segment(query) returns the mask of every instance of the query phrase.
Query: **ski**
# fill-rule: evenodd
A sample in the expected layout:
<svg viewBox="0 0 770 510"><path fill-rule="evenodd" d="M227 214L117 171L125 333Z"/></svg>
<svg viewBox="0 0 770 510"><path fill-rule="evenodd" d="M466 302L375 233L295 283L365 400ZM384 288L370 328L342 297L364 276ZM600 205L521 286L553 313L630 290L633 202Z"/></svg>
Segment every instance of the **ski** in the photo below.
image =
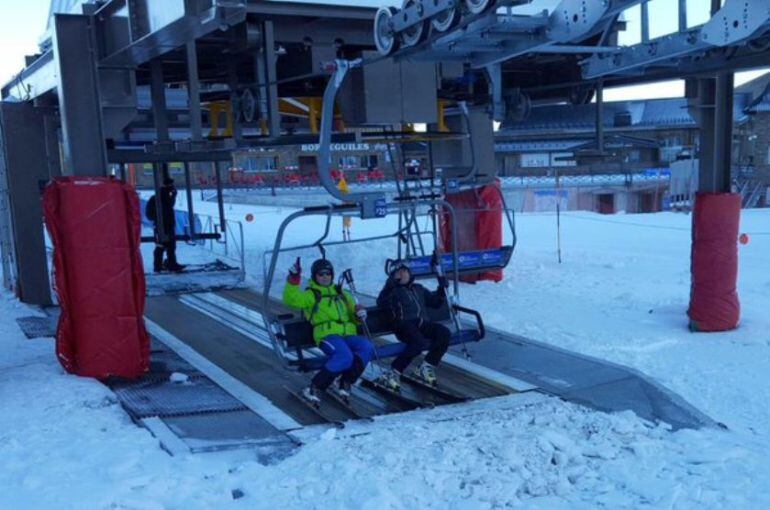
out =
<svg viewBox="0 0 770 510"><path fill-rule="evenodd" d="M375 390L388 395L413 408L431 408L435 407L435 403L425 401L418 396L410 389L406 388L402 385L400 390L396 391L380 383L376 379L362 378L360 383Z"/></svg>
<svg viewBox="0 0 770 510"><path fill-rule="evenodd" d="M465 402L469 400L469 398L450 391L437 385L433 385L411 374L405 373L401 376L403 380L407 380L410 384L414 384L431 392L437 396L453 403Z"/></svg>
<svg viewBox="0 0 770 510"><path fill-rule="evenodd" d="M331 418L322 408L320 404L311 402L300 393L286 386L283 386L286 390L307 407L315 414L322 419L337 428L342 430L345 426L344 422Z"/></svg>
<svg viewBox="0 0 770 510"><path fill-rule="evenodd" d="M367 415L361 412L353 403L353 394L350 398L345 398L333 391L327 391L326 395L333 399L339 404L344 407L347 411L354 415L356 419L360 420L369 421L369 422L373 421L373 417Z"/></svg>

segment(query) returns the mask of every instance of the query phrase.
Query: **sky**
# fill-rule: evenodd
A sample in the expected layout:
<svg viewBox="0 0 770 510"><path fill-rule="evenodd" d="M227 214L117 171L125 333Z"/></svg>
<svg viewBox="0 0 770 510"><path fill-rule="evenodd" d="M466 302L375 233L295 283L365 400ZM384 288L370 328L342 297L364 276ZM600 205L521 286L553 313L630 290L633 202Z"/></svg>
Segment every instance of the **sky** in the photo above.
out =
<svg viewBox="0 0 770 510"><path fill-rule="evenodd" d="M24 56L36 53L38 41L45 28L50 0L26 0L14 4L13 15L6 14L0 17L0 84L5 84L24 67ZM605 90L605 101L683 96L684 91L683 81L675 81ZM650 0L649 5L651 19L656 21L650 25L650 35L654 38L675 31L677 27L678 13L677 2L670 0ZM626 12L628 24L626 33L621 34L620 44L632 44L639 40L641 31L640 14L641 10L638 6ZM687 0L689 17L688 26L694 26L703 23L708 19L709 0ZM553 8L559 0L534 0L533 4L522 11L531 12L543 8ZM753 71L745 73L737 73L736 83L741 84L757 77L766 71ZM331 3L344 3L346 0L331 0ZM6 5L11 0L2 0L2 4ZM358 0L349 3L360 4ZM390 2L383 0L383 5Z"/></svg>
<svg viewBox="0 0 770 510"><path fill-rule="evenodd" d="M0 83L4 85L24 67L24 56L37 53L38 39L45 29L50 0L25 0L21 2L13 1L13 14L8 6L13 0L0 0L0 61Z"/></svg>

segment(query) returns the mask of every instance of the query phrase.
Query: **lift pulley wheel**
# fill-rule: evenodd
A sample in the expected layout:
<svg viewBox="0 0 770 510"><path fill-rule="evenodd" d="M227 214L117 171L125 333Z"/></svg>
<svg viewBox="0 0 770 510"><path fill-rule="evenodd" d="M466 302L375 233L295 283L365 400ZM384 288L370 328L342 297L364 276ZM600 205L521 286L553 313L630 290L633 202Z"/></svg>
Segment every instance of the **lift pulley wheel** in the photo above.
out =
<svg viewBox="0 0 770 510"><path fill-rule="evenodd" d="M455 6L442 12L434 17L431 22L432 28L438 32L446 32L456 27L461 20L461 14L459 6L455 5Z"/></svg>
<svg viewBox="0 0 770 510"><path fill-rule="evenodd" d="M374 39L375 45L380 54L385 55L389 55L397 51L399 46L399 41L394 32L393 32L391 20L398 10L393 7L382 7L376 12L374 23Z"/></svg>
<svg viewBox="0 0 770 510"><path fill-rule="evenodd" d="M484 12L495 4L495 0L465 0L466 7L471 14L476 15L480 14Z"/></svg>
<svg viewBox="0 0 770 510"><path fill-rule="evenodd" d="M429 30L430 24L427 20L423 20L412 26L404 30L401 34L403 44L408 47L414 46L424 41L429 34ZM416 5L418 6L418 12L422 13L422 6L418 0L404 0L402 7L402 11L398 14L405 17L407 16L406 9Z"/></svg>

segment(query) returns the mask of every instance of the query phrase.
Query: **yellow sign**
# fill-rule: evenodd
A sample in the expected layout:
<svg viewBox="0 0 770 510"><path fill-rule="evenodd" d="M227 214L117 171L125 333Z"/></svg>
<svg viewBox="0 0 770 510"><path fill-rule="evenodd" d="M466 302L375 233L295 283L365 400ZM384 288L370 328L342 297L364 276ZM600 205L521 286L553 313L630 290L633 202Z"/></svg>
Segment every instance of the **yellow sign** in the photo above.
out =
<svg viewBox="0 0 770 510"><path fill-rule="evenodd" d="M349 187L343 175L337 185L337 189L342 193L344 194L348 194L349 192Z"/></svg>

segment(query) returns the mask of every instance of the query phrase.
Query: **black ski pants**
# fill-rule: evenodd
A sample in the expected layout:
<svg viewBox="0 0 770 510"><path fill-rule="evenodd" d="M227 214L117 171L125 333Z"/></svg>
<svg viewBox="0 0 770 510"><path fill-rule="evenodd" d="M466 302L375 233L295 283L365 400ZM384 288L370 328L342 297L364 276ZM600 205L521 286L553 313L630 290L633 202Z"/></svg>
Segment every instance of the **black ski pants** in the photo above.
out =
<svg viewBox="0 0 770 510"><path fill-rule="evenodd" d="M428 351L425 360L433 366L437 366L448 349L451 336L449 329L440 323L432 322L402 321L396 324L394 331L398 340L406 344L406 349L392 362L391 367L402 373L417 355L424 351Z"/></svg>
<svg viewBox="0 0 770 510"><path fill-rule="evenodd" d="M153 254L153 268L157 273L163 269L163 258L164 252L166 253L167 267L172 268L178 265L176 257L176 241L173 237L163 242L158 242L159 235L157 229L155 231L156 245Z"/></svg>

